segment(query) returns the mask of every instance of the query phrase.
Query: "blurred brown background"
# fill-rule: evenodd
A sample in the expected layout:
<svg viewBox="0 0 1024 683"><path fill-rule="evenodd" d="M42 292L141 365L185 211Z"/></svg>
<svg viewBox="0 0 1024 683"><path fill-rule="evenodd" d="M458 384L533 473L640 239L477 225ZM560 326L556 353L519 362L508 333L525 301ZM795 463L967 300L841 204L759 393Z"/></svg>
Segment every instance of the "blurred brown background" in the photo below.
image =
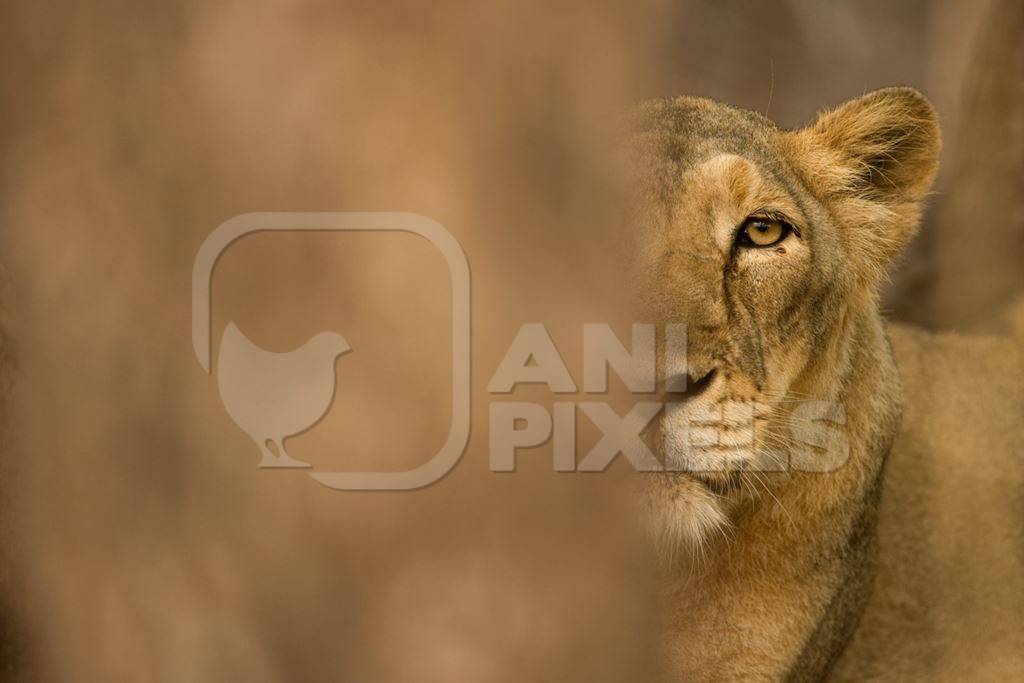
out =
<svg viewBox="0 0 1024 683"><path fill-rule="evenodd" d="M1024 282L1024 82L1024 6L1014 1L566 3L368 3L258 0L219 3L39 2L0 8L0 202L6 309L4 364L13 379L3 462L3 666L14 680L645 680L655 641L642 555L627 546L616 478L552 474L549 448L523 452L516 476L487 472L487 382L520 323L544 321L578 381L581 324L629 320L600 192L602 123L627 104L650 97L698 93L764 112L786 127L810 122L816 110L886 85L912 84L934 100L945 127L944 167L921 235L888 288L890 315L940 329L1009 330ZM191 356L191 260L210 230L237 213L259 211L410 210L439 220L462 242L473 272L473 432L463 464L439 484L411 493L342 493L326 490L302 474L259 471L255 446L224 414L214 381ZM230 319L266 349L289 350L325 328L345 333L365 365L339 361L337 403L325 422L288 445L321 468L403 468L417 463L447 432L449 288L439 256L410 237L259 236L242 241L223 258L214 281L214 344ZM551 403L545 391L523 390L512 398Z"/></svg>

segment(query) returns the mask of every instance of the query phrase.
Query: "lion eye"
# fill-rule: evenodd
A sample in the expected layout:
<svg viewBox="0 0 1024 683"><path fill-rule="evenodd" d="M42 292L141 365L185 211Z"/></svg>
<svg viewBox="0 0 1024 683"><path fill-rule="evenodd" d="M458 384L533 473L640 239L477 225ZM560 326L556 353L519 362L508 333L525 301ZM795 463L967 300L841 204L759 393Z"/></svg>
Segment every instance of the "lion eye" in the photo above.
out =
<svg viewBox="0 0 1024 683"><path fill-rule="evenodd" d="M760 248L773 246L784 239L790 231L789 225L776 219L753 217L747 219L740 230L739 237L740 246Z"/></svg>

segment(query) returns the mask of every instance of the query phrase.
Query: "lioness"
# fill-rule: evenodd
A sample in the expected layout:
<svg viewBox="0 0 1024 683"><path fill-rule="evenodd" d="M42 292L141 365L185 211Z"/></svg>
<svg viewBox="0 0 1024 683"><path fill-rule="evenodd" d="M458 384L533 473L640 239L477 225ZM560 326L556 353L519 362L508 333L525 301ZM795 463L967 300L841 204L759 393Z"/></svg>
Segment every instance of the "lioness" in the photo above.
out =
<svg viewBox="0 0 1024 683"><path fill-rule="evenodd" d="M815 680L830 674L836 678L990 679L1024 675L1024 510L1020 493L1024 458L1022 364L1020 342L935 335L884 324L879 309L878 283L918 227L921 205L936 173L941 141L937 117L930 103L914 89L889 87L825 112L808 128L786 132L759 114L694 97L655 101L639 106L633 128L643 167L639 206L643 238L639 280L648 305L660 321L687 323L689 390L659 425L661 445L672 444L689 418L729 405L709 427L716 437L686 451L687 472L654 475L653 499L668 538L690 552L672 560L667 644L673 677L682 680ZM795 450L794 428L809 420L798 408L811 400L841 407L829 440ZM745 444L739 422L729 419L737 407L749 406L754 436ZM963 240L985 239L985 225L963 225Z"/></svg>

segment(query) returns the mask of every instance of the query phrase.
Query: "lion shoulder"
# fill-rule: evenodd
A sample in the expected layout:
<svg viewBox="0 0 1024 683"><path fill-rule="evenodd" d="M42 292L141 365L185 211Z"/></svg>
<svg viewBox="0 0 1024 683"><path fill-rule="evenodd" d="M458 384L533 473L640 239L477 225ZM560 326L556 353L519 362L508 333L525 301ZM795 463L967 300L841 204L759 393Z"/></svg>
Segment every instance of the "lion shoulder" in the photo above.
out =
<svg viewBox="0 0 1024 683"><path fill-rule="evenodd" d="M859 628L839 666L862 679L873 674L922 678L939 666L945 674L959 672L970 678L982 661L995 673L1024 666L1024 516L1024 435L1018 425L1024 410L1024 355L1019 339L930 332L894 324L888 331L899 371L904 405L901 428L887 463L879 520L879 569L873 594Z"/></svg>

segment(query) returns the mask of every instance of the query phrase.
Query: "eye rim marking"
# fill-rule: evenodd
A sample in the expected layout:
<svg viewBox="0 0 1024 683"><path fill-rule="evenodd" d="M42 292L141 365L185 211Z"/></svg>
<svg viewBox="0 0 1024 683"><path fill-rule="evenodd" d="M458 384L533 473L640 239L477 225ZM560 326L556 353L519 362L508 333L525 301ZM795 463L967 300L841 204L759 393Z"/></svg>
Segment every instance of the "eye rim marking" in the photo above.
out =
<svg viewBox="0 0 1024 683"><path fill-rule="evenodd" d="M783 254L787 251L778 251L779 247L791 234L795 234L798 238L802 237L800 229L794 223L784 216L775 212L766 212L755 212L747 216L737 228L734 239L734 248L743 249L772 250ZM754 223L777 223L782 228L779 237L771 242L760 244L753 241L747 229Z"/></svg>

